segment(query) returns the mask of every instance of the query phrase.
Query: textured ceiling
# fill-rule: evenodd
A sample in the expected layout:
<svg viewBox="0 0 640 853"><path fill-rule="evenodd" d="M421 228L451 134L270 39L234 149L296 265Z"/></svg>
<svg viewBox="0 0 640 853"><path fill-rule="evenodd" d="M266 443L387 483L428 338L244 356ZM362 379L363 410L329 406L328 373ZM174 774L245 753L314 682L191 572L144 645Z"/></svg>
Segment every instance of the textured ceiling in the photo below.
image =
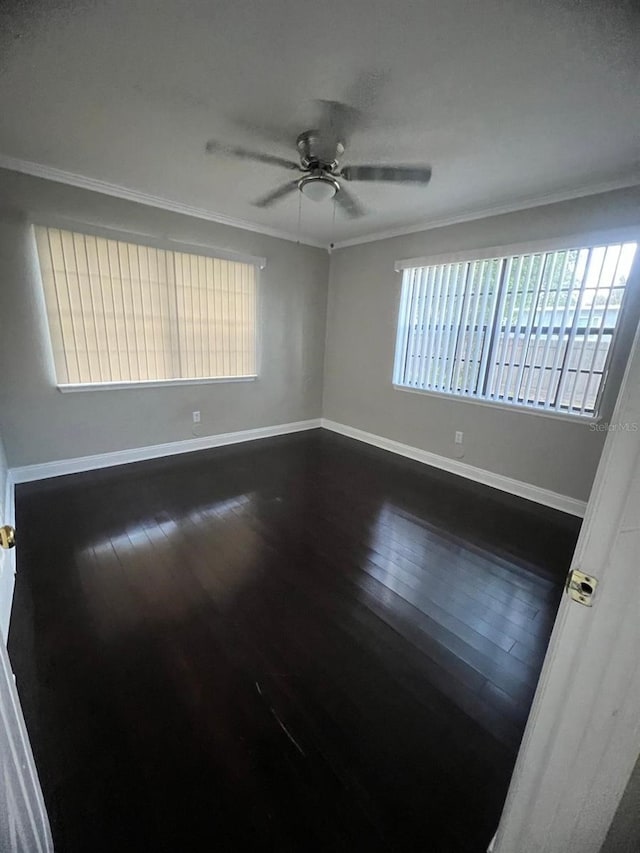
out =
<svg viewBox="0 0 640 853"><path fill-rule="evenodd" d="M492 207L525 205L541 198L637 181L640 120L640 18L635 1L599 3L583 0L351 0L316 2L305 0L91 0L50 2L5 3L0 50L0 154L92 178L324 244L473 213ZM255 208L250 201L291 177L285 170L204 154L209 137L294 157L296 134L314 123L319 98L345 101L364 112L367 125L352 134L343 162L431 163L434 172L428 188L351 184L370 213L359 221L348 220L329 203L320 206L303 198L300 213L297 193L268 211Z"/></svg>

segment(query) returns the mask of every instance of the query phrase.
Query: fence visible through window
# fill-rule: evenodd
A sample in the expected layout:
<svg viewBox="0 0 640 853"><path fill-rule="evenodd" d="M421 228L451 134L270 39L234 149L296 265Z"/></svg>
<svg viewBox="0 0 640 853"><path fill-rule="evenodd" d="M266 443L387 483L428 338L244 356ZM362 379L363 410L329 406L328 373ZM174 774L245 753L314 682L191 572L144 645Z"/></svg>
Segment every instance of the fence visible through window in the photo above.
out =
<svg viewBox="0 0 640 853"><path fill-rule="evenodd" d="M636 243L629 242L410 268L404 270L393 382L398 385L538 409L592 416L597 412L614 337L619 324L624 295L636 251Z"/></svg>

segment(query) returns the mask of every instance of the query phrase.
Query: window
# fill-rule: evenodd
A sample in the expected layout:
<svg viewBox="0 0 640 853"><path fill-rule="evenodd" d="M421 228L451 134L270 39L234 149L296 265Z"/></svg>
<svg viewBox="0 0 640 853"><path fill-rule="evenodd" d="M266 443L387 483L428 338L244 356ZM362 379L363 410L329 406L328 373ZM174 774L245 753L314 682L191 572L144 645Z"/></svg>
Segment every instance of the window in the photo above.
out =
<svg viewBox="0 0 640 853"><path fill-rule="evenodd" d="M587 417L596 416L615 332L618 326L625 289L637 246L631 242L434 265L404 268L395 362L394 383L398 386Z"/></svg>
<svg viewBox="0 0 640 853"><path fill-rule="evenodd" d="M60 386L252 377L256 375L256 265L143 245L47 227L36 226L35 230L57 381Z"/></svg>

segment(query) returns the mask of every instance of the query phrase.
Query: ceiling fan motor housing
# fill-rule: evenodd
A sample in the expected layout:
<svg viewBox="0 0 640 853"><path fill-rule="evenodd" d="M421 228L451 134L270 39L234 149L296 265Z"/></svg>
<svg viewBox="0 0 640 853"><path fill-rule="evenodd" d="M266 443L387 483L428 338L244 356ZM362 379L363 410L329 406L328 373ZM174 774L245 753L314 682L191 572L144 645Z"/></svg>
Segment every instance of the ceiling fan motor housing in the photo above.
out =
<svg viewBox="0 0 640 853"><path fill-rule="evenodd" d="M309 130L300 134L297 139L297 146L300 156L301 165L303 169L308 170L322 169L323 171L332 172L337 168L339 158L344 152L344 144L335 138L328 138L326 134L322 134L317 130Z"/></svg>

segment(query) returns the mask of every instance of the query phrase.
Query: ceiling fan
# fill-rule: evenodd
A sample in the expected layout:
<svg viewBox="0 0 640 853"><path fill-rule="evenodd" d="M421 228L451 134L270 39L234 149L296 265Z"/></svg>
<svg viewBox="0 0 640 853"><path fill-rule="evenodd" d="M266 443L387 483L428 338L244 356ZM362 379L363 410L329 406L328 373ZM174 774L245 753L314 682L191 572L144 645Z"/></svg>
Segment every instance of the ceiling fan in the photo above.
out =
<svg viewBox="0 0 640 853"><path fill-rule="evenodd" d="M321 101L323 116L316 130L307 130L299 134L296 141L299 162L282 157L210 140L206 146L207 153L218 153L300 172L301 176L284 184L253 202L256 207L267 208L298 190L312 201L322 202L334 198L338 207L352 219L365 215L365 208L344 184L354 181L426 185L432 176L430 166L404 165L352 165L340 166L340 160L344 152L350 129L358 122L360 114L353 108L335 101Z"/></svg>

